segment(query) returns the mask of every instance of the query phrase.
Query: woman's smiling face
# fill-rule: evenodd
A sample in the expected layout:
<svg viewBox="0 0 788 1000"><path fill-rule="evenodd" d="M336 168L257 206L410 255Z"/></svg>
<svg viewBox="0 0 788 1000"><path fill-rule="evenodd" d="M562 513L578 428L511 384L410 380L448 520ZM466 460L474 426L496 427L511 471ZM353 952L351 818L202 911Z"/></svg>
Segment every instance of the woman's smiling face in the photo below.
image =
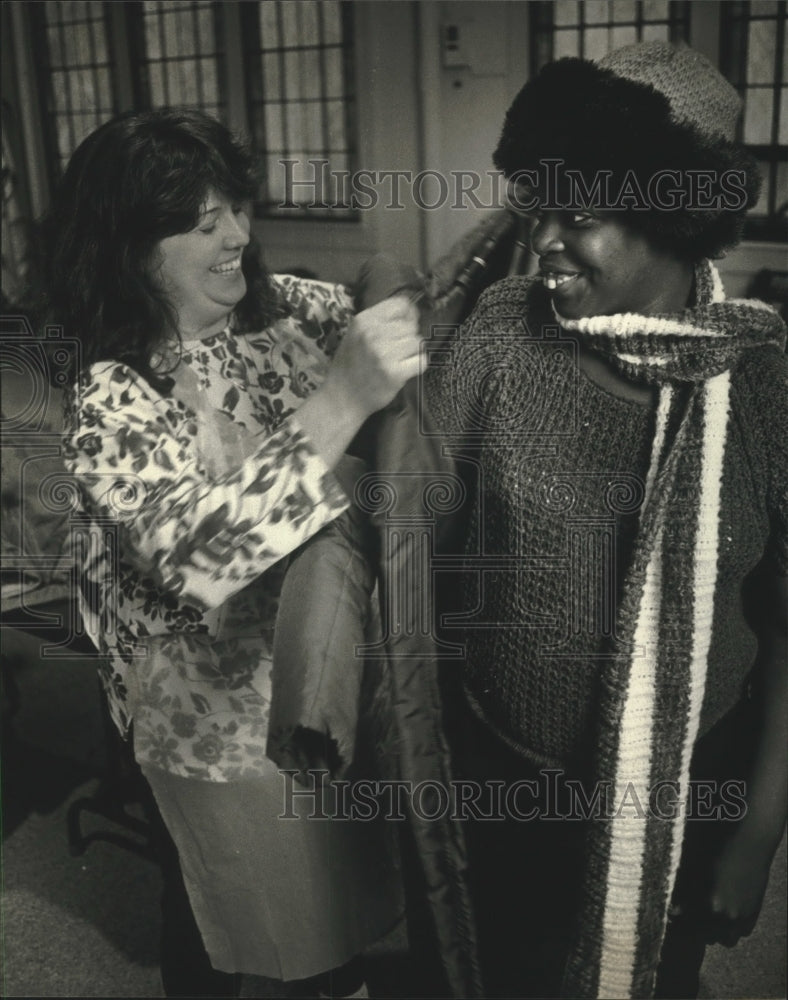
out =
<svg viewBox="0 0 788 1000"><path fill-rule="evenodd" d="M565 318L577 319L583 317L631 312L643 314L670 312L684 307L687 303L692 270L690 266L656 249L644 235L624 224L619 213L554 209L536 210L529 213L531 250L538 256L540 275L558 313Z"/></svg>
<svg viewBox="0 0 788 1000"><path fill-rule="evenodd" d="M193 230L164 238L158 245L158 282L177 312L179 331L183 337L205 336L223 329L230 312L246 294L246 283L241 267L242 251L249 242L250 223L243 208L212 190L206 198L197 225Z"/></svg>

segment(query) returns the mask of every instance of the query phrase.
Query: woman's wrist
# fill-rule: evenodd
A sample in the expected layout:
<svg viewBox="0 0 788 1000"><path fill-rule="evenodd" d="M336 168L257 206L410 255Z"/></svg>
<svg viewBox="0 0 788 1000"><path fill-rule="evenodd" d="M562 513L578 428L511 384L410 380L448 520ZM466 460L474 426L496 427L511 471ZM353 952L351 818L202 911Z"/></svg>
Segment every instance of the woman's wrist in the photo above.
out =
<svg viewBox="0 0 788 1000"><path fill-rule="evenodd" d="M748 810L739 825L737 836L742 842L746 842L755 851L766 853L771 857L777 849L782 839L785 830L786 820L784 812L778 809L765 809L748 803Z"/></svg>
<svg viewBox="0 0 788 1000"><path fill-rule="evenodd" d="M334 467L361 426L371 414L360 392L353 393L347 390L339 379L329 378L301 405L296 414L297 422L330 468Z"/></svg>

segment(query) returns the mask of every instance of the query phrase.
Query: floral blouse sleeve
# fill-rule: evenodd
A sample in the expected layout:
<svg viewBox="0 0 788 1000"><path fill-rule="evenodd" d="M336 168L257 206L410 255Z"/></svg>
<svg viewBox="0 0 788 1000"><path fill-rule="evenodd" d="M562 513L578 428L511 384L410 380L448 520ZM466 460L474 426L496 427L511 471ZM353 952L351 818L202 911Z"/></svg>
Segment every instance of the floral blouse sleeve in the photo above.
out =
<svg viewBox="0 0 788 1000"><path fill-rule="evenodd" d="M158 395L140 376L123 364L110 363L93 366L75 407L72 427L65 440L66 467L78 480L93 515L119 523L122 558L158 587L199 607L216 608L347 508L349 502L328 467L299 426L296 414L288 417L272 432L253 437L254 449L229 473L211 476L200 461L193 443L197 432L194 413L178 401Z"/></svg>

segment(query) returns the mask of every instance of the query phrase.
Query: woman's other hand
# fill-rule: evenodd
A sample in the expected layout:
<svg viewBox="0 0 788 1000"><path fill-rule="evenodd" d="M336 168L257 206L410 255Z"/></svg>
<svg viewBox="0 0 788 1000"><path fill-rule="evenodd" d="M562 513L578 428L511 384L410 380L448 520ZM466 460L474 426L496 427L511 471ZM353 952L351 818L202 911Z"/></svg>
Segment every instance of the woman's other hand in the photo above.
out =
<svg viewBox="0 0 788 1000"><path fill-rule="evenodd" d="M370 415L386 406L409 379L419 374L420 337L418 308L404 295L387 299L356 315L353 319L332 361L323 385L309 397L297 412L296 419L328 464L333 467L361 426Z"/></svg>
<svg viewBox="0 0 788 1000"><path fill-rule="evenodd" d="M729 945L752 931L759 913L768 882L770 866L783 835L788 809L788 619L788 578L766 567L760 572L757 596L758 615L754 625L759 642L759 653L752 671L753 697L757 711L757 747L747 786L747 812L722 847L712 869L707 904L711 925L710 939Z"/></svg>
<svg viewBox="0 0 788 1000"><path fill-rule="evenodd" d="M726 841L713 867L710 890L707 899L709 929L708 940L720 943L729 947L737 943L740 937L746 937L752 932L761 909L768 882L773 852L751 842L746 830L739 830Z"/></svg>

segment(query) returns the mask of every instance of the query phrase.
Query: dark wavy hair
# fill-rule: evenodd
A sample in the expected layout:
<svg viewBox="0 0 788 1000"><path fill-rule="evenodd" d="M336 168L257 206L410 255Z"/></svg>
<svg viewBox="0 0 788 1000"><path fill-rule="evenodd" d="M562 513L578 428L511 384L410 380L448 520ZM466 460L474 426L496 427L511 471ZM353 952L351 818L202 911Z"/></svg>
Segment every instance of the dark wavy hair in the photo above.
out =
<svg viewBox="0 0 788 1000"><path fill-rule="evenodd" d="M42 229L45 248L43 313L49 323L62 326L67 336L78 338L81 348L80 368L104 359L127 362L161 392L169 391L170 380L151 369L152 355L166 334L178 331L173 307L155 281L156 247L163 238L192 230L196 226L208 192L213 189L235 202L254 198L260 177L251 148L233 137L224 125L204 113L189 108L126 113L108 121L84 140L72 156ZM242 267L247 285L246 296L234 309L239 331L261 329L287 310L278 300L260 259L259 246L251 242L242 255Z"/></svg>
<svg viewBox="0 0 788 1000"><path fill-rule="evenodd" d="M718 180L733 171L739 175L738 195L732 207L709 207L688 203L675 208L621 208L622 222L647 235L653 244L683 259L695 261L705 257L715 258L740 241L747 209L756 203L761 183L755 162L740 144L704 135L692 126L674 121L667 97L651 86L617 76L612 71L585 60L567 57L548 64L523 87L508 110L493 162L508 178L526 170L537 171L547 160L561 160L564 168L577 171L587 180L608 172L614 189L633 174L641 190L647 190L650 179L662 171L672 171L687 179L693 171L704 171L714 179L710 193L713 198L723 193Z"/></svg>

